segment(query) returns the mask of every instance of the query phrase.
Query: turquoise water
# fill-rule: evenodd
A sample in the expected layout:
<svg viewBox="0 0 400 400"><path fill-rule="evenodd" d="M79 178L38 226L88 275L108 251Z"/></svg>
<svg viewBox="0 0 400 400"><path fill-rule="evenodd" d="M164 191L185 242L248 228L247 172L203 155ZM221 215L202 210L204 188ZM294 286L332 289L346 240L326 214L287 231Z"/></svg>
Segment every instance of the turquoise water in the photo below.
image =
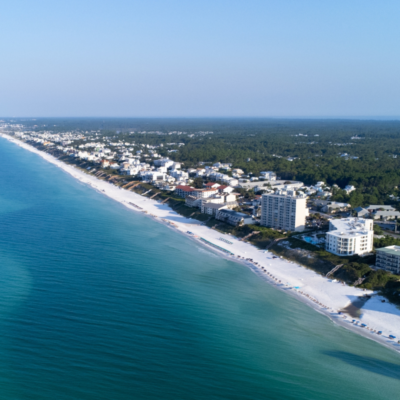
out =
<svg viewBox="0 0 400 400"><path fill-rule="evenodd" d="M82 184L37 156L0 138L0 399L367 399L394 399L400 396L400 356L386 348L337 326L308 307L265 283L243 266L218 257L164 226L131 211Z"/></svg>
<svg viewBox="0 0 400 400"><path fill-rule="evenodd" d="M318 241L310 237L305 236L303 239L303 240L307 242L315 245L319 243Z"/></svg>

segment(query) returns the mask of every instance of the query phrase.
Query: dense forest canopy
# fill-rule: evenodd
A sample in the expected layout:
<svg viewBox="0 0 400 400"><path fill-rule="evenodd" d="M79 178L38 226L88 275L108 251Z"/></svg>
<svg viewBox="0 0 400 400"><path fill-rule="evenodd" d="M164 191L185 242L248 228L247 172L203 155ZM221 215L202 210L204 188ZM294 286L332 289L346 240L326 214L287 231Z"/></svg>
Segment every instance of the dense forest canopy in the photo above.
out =
<svg viewBox="0 0 400 400"><path fill-rule="evenodd" d="M23 124L27 128L39 131L47 130L55 132L76 131L98 132L98 136L116 137L120 139L138 144L164 144L161 154L182 162L187 166L198 166L198 162L230 162L235 167L256 175L261 171L270 170L274 171L283 179L293 179L300 180L307 184L314 184L318 181L324 181L329 185L337 184L341 188L349 184L353 185L358 189L349 196L343 191L334 189L333 200L348 201L354 206L383 203L388 204L398 204L388 195L397 195L397 188L400 184L400 121L356 120L298 120L268 119L189 119L167 118L153 119L115 118L81 118L39 119L16 119L11 122Z"/></svg>

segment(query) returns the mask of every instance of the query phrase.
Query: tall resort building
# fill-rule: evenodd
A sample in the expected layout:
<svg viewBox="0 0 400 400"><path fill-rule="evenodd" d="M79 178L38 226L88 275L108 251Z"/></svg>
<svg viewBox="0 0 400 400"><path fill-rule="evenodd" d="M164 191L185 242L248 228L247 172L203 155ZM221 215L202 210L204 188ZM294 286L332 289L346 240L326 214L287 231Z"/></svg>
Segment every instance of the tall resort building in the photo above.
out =
<svg viewBox="0 0 400 400"><path fill-rule="evenodd" d="M274 193L262 194L262 200L261 225L277 229L282 229L288 231L304 231L306 224L306 217L308 211L306 205L306 195L304 194L296 195L296 192L292 190L279 190Z"/></svg>
<svg viewBox="0 0 400 400"><path fill-rule="evenodd" d="M329 224L329 231L326 235L326 250L339 256L355 255L353 254L361 255L371 252L373 248L373 220L369 219L355 218L344 218L346 219L331 220Z"/></svg>

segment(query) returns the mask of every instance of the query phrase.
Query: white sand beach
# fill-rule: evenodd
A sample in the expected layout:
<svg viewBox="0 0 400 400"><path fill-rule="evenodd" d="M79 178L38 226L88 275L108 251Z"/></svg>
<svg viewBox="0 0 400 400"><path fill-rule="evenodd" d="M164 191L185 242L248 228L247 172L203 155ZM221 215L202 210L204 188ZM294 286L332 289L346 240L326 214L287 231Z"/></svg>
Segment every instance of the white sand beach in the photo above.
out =
<svg viewBox="0 0 400 400"><path fill-rule="evenodd" d="M273 258L273 253L260 250L252 245L207 227L196 220L185 218L175 212L168 206L101 180L59 160L19 140L5 134L0 134L4 138L16 144L25 149L38 154L46 160L59 167L77 179L113 199L123 204L128 208L136 212L143 213L189 237L228 259L244 263L255 273L263 279L301 300L340 325L395 350L400 352L400 344L396 341L400 340L400 310L373 292L355 288L324 277L300 265L281 258ZM366 301L362 308L360 317L356 319L357 325L352 322L354 318L344 313L337 313L365 294L373 295L371 299ZM226 253L207 245L200 237L226 250L232 254ZM393 335L397 339L391 340L388 335ZM221 238L231 242L231 244L221 240ZM382 335L377 335L377 331L382 331ZM363 323L367 327L360 327Z"/></svg>

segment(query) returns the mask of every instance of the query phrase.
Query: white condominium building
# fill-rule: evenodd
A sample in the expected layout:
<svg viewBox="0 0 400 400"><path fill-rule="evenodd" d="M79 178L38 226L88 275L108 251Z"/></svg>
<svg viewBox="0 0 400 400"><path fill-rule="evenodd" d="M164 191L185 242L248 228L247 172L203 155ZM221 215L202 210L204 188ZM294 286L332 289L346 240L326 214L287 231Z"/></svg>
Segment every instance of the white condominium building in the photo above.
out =
<svg viewBox="0 0 400 400"><path fill-rule="evenodd" d="M353 255L355 254L360 255L371 252L373 248L373 220L356 218L347 218L330 221L329 229L330 229L326 236L326 250L339 256Z"/></svg>
<svg viewBox="0 0 400 400"><path fill-rule="evenodd" d="M302 231L305 229L306 219L308 212L306 205L306 194L296 195L296 192L292 190L280 190L273 193L263 194L261 204L262 208L261 217L261 225L278 229L281 229L289 231Z"/></svg>

